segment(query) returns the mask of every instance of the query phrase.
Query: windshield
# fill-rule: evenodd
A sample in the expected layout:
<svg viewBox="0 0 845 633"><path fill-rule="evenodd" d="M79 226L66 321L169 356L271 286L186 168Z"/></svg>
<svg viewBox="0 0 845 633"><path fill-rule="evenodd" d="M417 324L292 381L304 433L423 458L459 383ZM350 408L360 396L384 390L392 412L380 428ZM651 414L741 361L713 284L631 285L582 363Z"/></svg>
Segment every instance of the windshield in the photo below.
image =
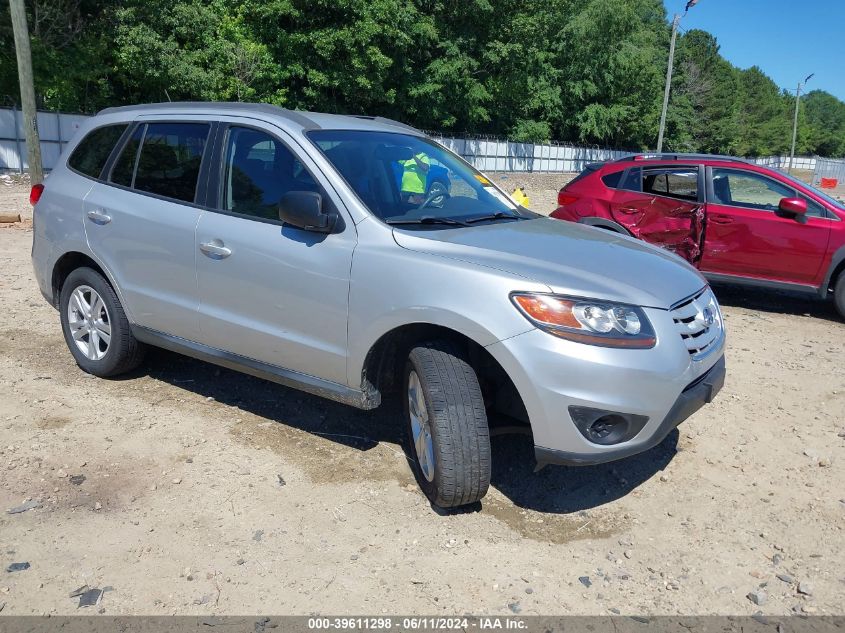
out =
<svg viewBox="0 0 845 633"><path fill-rule="evenodd" d="M782 173L782 175L792 182L800 185L807 189L811 190L815 195L841 210L845 210L845 203L836 199L822 191L818 188L805 182L806 181L799 180L787 173Z"/></svg>
<svg viewBox="0 0 845 633"><path fill-rule="evenodd" d="M388 224L461 226L468 224L529 218L537 215L517 205L499 190L484 176L447 149L423 137L387 132L335 130L315 130L307 134L329 160L372 213Z"/></svg>

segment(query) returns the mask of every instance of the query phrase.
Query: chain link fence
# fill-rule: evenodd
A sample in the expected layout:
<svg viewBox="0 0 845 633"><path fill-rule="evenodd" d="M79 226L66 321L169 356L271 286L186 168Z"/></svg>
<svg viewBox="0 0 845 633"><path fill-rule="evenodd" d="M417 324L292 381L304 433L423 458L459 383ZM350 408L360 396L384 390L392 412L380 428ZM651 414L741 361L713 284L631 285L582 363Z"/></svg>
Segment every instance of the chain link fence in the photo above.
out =
<svg viewBox="0 0 845 633"><path fill-rule="evenodd" d="M845 160L825 159L819 157L814 171L813 180L813 185L820 186L826 185L826 187L833 188L845 186Z"/></svg>

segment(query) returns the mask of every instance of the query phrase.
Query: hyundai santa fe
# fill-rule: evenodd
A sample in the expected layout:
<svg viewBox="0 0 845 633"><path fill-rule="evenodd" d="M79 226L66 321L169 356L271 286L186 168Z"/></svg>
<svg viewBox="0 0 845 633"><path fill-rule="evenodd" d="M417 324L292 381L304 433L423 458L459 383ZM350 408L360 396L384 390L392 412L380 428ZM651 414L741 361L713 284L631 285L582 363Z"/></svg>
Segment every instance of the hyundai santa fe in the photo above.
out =
<svg viewBox="0 0 845 633"><path fill-rule="evenodd" d="M402 400L409 461L421 488L433 504L446 508L476 502L486 494L491 474L490 425L523 426L533 435L537 464L599 464L636 454L660 443L673 428L714 397L724 383L724 327L718 303L701 274L675 255L630 238L541 217L519 206L480 172L415 129L387 119L289 111L268 105L175 103L106 109L85 123L44 186L34 186L34 266L42 294L58 311L67 346L81 370L105 378L137 368L148 345L166 348L363 409L374 409L391 393ZM448 181L431 188L431 172Z"/></svg>
<svg viewBox="0 0 845 633"><path fill-rule="evenodd" d="M635 237L671 250L691 263L711 281L791 290L832 299L840 314L845 318L845 205L822 191L784 173L737 158L709 155L677 154L645 155L634 155L607 163L593 163L560 190L554 218L590 225Z"/></svg>

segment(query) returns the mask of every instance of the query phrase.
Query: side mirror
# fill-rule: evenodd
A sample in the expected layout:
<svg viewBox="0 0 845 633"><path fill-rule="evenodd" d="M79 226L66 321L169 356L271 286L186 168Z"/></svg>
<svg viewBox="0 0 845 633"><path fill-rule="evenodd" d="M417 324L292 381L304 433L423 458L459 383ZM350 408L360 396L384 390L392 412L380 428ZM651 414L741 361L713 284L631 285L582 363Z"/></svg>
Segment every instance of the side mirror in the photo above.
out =
<svg viewBox="0 0 845 633"><path fill-rule="evenodd" d="M322 197L319 193L303 191L291 191L282 196L279 206L279 219L292 226L305 230L323 233L331 233L335 228L337 221L337 215L332 212L324 212L322 208Z"/></svg>
<svg viewBox="0 0 845 633"><path fill-rule="evenodd" d="M782 198L779 203L779 210L784 213L797 216L804 216L808 209L806 200L799 198Z"/></svg>

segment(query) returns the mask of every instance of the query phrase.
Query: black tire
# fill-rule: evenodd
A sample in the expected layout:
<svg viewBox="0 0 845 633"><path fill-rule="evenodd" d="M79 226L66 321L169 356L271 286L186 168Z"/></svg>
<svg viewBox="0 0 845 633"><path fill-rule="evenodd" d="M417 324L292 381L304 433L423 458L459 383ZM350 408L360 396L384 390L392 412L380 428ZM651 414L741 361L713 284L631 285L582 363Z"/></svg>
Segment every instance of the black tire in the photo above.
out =
<svg viewBox="0 0 845 633"><path fill-rule="evenodd" d="M60 296L60 318L64 337L70 351L79 367L85 372L101 377L111 377L134 370L142 361L146 350L144 345L136 340L131 331L128 320L117 296L110 284L100 273L90 268L83 267L70 272L63 285ZM80 350L73 338L69 318L70 309L69 305L74 292L83 286L93 289L101 298L106 310L107 320L111 333L109 342L101 358L92 359Z"/></svg>
<svg viewBox="0 0 845 633"><path fill-rule="evenodd" d="M842 318L845 319L845 269L838 276L834 286L834 290L833 297L836 308Z"/></svg>
<svg viewBox="0 0 845 633"><path fill-rule="evenodd" d="M478 502L488 491L491 474L491 454L488 423L483 399L476 373L467 361L465 352L457 345L448 341L434 341L412 348L404 372L404 391L402 395L408 443L408 451L415 476L422 490L434 505L444 508L455 507ZM422 469L414 443L409 392L412 371L416 374L425 403L433 450L433 478L429 481Z"/></svg>

